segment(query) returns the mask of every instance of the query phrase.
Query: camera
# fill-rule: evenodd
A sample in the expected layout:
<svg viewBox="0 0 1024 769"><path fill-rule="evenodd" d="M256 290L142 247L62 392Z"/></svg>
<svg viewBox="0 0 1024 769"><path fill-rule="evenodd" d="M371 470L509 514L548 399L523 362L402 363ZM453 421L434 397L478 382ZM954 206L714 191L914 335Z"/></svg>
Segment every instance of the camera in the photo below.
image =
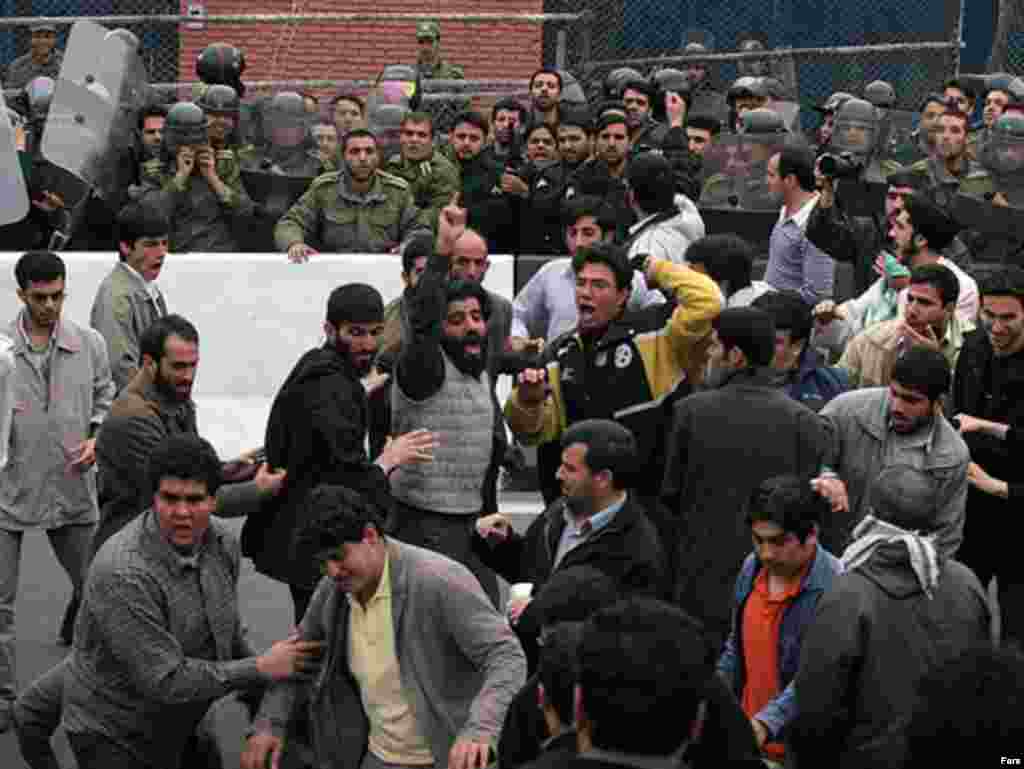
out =
<svg viewBox="0 0 1024 769"><path fill-rule="evenodd" d="M864 164L851 153L845 152L840 154L823 154L819 160L819 169L824 176L833 179L843 179L858 178L864 170Z"/></svg>

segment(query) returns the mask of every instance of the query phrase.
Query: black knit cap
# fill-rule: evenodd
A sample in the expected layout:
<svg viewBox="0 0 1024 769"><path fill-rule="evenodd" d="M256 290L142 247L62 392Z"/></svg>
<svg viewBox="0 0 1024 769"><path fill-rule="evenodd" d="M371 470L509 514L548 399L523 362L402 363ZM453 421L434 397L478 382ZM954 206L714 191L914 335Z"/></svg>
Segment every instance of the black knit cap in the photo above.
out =
<svg viewBox="0 0 1024 769"><path fill-rule="evenodd" d="M377 323L382 321L384 309L382 297L377 289L369 285L361 283L350 283L339 287L333 290L329 297L327 305L327 321L335 327L343 323Z"/></svg>

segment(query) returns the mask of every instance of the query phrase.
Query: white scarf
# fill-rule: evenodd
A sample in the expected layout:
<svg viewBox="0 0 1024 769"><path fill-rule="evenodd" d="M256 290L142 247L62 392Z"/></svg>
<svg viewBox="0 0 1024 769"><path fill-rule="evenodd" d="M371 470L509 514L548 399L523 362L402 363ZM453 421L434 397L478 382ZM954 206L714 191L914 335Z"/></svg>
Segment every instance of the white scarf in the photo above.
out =
<svg viewBox="0 0 1024 769"><path fill-rule="evenodd" d="M939 578L939 570L934 535L922 535L918 532L905 530L894 524L883 521L869 514L855 528L852 535L854 540L844 552L841 559L846 571L849 572L868 561L879 546L891 543L902 543L906 545L913 570L927 597L931 599Z"/></svg>

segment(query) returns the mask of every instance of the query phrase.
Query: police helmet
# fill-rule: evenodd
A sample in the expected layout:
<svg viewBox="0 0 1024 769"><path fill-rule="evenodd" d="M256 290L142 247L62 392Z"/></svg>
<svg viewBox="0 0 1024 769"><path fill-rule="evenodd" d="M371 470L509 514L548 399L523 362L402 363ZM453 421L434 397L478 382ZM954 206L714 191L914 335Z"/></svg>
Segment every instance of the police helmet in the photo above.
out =
<svg viewBox="0 0 1024 769"><path fill-rule="evenodd" d="M839 91L831 94L827 100L821 105L815 105L814 109L819 112L826 115L835 112L843 102L849 99L854 98L853 94L847 92Z"/></svg>
<svg viewBox="0 0 1024 769"><path fill-rule="evenodd" d="M196 75L203 82L209 85L218 84L225 84L235 87L240 83L240 79L245 70L245 58L243 52L235 46L225 43L213 43L205 48L197 57L196 68Z"/></svg>
<svg viewBox="0 0 1024 769"><path fill-rule="evenodd" d="M863 99L868 102L877 107L885 109L890 108L896 103L896 93L894 88L889 82L881 80L876 80L865 86L863 94Z"/></svg>
<svg viewBox="0 0 1024 769"><path fill-rule="evenodd" d="M878 131L879 117L878 109L871 103L864 99L852 98L845 101L836 112L831 143L836 149L866 155L872 151L875 145Z"/></svg>
<svg viewBox="0 0 1024 769"><path fill-rule="evenodd" d="M642 80L643 76L640 72L632 68L626 67L621 67L613 70L606 75L603 85L603 98L607 101L620 100L624 89L624 84L629 81Z"/></svg>
<svg viewBox="0 0 1024 769"><path fill-rule="evenodd" d="M231 86L222 84L215 84L208 87L196 103L208 114L224 114L237 116L240 102L237 93Z"/></svg>
<svg viewBox="0 0 1024 769"><path fill-rule="evenodd" d="M167 149L174 152L181 146L198 145L205 145L208 140L207 128L209 123L202 108L193 102L178 102L171 107L167 114L164 130L164 142Z"/></svg>
<svg viewBox="0 0 1024 769"><path fill-rule="evenodd" d="M727 100L730 104L740 97L747 96L764 97L765 93L763 87L762 78L747 76L743 76L734 81L727 91Z"/></svg>
<svg viewBox="0 0 1024 769"><path fill-rule="evenodd" d="M762 108L745 111L742 116L742 133L746 135L778 135L787 133L786 125L782 116L774 110Z"/></svg>

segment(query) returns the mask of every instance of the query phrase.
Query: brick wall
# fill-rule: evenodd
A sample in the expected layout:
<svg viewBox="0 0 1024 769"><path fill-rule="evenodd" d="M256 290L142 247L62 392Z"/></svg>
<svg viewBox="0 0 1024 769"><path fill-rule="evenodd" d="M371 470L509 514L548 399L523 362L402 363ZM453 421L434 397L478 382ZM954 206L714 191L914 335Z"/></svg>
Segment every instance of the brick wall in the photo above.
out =
<svg viewBox="0 0 1024 769"><path fill-rule="evenodd" d="M232 43L245 51L247 66L243 80L328 78L363 79L375 77L385 64L416 62L415 23L328 25L280 24L210 25L203 31L180 30L179 80L194 80L194 59L207 43L221 41ZM540 25L520 23L476 24L442 23L442 55L446 60L463 65L468 79L527 78L541 61L542 34ZM471 13L542 13L543 0L352 0L346 3L319 0L207 0L207 14L254 13L404 12ZM188 3L182 0L183 14Z"/></svg>

